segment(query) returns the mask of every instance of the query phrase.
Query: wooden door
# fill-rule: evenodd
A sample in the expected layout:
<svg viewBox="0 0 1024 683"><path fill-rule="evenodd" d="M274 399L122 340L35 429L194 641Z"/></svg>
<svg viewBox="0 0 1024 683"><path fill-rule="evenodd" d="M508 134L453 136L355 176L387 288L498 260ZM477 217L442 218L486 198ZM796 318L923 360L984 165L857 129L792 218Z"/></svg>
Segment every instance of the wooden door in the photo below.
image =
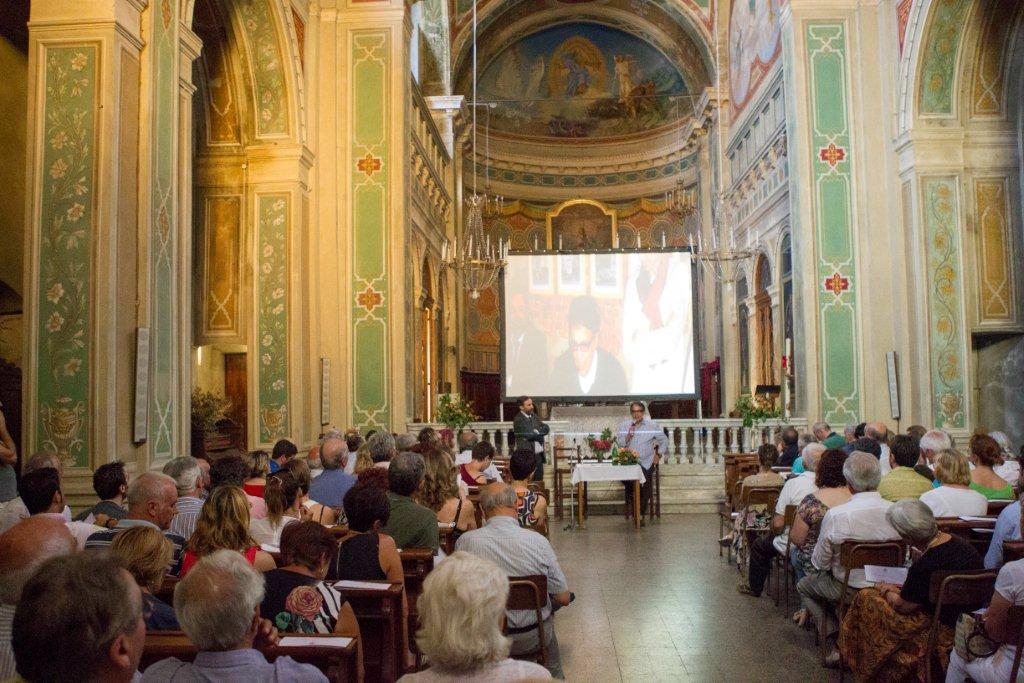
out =
<svg viewBox="0 0 1024 683"><path fill-rule="evenodd" d="M231 407L229 411L229 417L232 421L237 432L236 446L243 450L248 450L247 429L247 354L243 353L224 354L225 397L231 400Z"/></svg>

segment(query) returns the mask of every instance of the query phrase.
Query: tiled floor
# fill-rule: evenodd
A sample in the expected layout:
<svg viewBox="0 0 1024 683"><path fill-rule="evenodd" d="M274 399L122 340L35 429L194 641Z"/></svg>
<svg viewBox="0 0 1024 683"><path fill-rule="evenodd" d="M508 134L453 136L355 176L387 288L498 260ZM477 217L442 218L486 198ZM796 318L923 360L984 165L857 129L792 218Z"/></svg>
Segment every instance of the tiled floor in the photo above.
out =
<svg viewBox="0 0 1024 683"><path fill-rule="evenodd" d="M755 599L737 594L738 572L718 557L718 523L715 515L668 515L636 533L621 517L592 517L583 531L562 531L563 524L552 524L551 541L577 600L556 615L556 632L560 644L566 680L573 681L825 681L827 672L819 666L811 632L798 629L767 595Z"/></svg>

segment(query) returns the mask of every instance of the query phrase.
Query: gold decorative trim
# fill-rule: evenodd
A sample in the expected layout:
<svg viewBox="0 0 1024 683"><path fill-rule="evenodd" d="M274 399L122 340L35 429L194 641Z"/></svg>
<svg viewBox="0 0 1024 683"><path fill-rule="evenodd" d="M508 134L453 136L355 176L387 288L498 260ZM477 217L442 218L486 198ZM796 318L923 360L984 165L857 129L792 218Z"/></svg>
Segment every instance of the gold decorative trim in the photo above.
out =
<svg viewBox="0 0 1024 683"><path fill-rule="evenodd" d="M619 245L618 238L618 211L599 201L588 199L574 199L560 203L554 207L545 214L546 228L546 249L551 250L554 248L553 243L553 230L552 223L553 219L557 217L567 208L576 205L590 205L595 207L611 219L612 241L611 239L612 248L617 249Z"/></svg>

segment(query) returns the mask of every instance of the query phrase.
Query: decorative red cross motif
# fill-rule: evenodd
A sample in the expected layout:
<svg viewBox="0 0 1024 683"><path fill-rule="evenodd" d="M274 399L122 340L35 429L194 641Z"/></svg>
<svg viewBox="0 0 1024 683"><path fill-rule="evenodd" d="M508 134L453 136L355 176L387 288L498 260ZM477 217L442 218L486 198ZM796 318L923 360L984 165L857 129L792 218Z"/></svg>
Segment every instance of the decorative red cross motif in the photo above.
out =
<svg viewBox="0 0 1024 683"><path fill-rule="evenodd" d="M367 152L366 156L358 160L357 165L358 170L365 173L368 178L372 177L373 173L381 170L382 166L382 161L380 158L374 157L371 153Z"/></svg>
<svg viewBox="0 0 1024 683"><path fill-rule="evenodd" d="M822 161L827 163L833 168L841 161L845 160L845 149L838 147L833 143L829 143L827 147L822 148L819 152L819 156Z"/></svg>
<svg viewBox="0 0 1024 683"><path fill-rule="evenodd" d="M849 290L849 279L843 277L837 272L823 282L825 290L830 291L837 296L840 296L842 292Z"/></svg>
<svg viewBox="0 0 1024 683"><path fill-rule="evenodd" d="M367 312L371 312L374 308L382 303L383 299L382 295L378 292L374 290L371 286L367 286L366 289L357 295L357 303L364 308Z"/></svg>

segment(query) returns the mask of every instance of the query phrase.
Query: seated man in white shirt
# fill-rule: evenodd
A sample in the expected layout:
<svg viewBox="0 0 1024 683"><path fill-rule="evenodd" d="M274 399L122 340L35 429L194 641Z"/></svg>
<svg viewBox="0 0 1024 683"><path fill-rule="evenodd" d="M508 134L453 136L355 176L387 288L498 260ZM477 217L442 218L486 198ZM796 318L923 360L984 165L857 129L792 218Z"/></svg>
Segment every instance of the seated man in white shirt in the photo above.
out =
<svg viewBox="0 0 1024 683"><path fill-rule="evenodd" d="M20 521L29 517L30 513L20 496L9 501L0 513L0 533L4 533ZM55 468L62 479L63 473L63 464L57 455L49 452L41 451L29 458L25 465L23 475L42 468ZM60 512L67 521L72 521L71 509L66 504Z"/></svg>
<svg viewBox="0 0 1024 683"><path fill-rule="evenodd" d="M455 464L457 467L468 463L472 460L472 452L473 448L479 441L477 434L471 429L466 429L459 434L458 443L460 450L455 459ZM491 463L483 472L488 480L498 481L502 480L500 473L493 460Z"/></svg>
<svg viewBox="0 0 1024 683"><path fill-rule="evenodd" d="M819 489L815 483L817 462L826 449L823 444L816 442L808 445L802 450L801 455L805 471L787 481L781 490L770 526L775 538L765 535L757 538L751 546L747 583L739 584L738 591L742 594L759 597L770 572L771 562L774 556L786 552L790 528L785 525L785 513L787 506L798 506L806 496L814 493Z"/></svg>
<svg viewBox="0 0 1024 683"><path fill-rule="evenodd" d="M104 530L99 526L80 521L67 521L62 513L65 503L61 480L58 471L54 468L42 468L23 475L18 487L19 493L31 516L53 519L64 523L76 541L79 550L84 549L86 541L92 534Z"/></svg>
<svg viewBox="0 0 1024 683"><path fill-rule="evenodd" d="M838 630L835 608L842 594L845 571L840 562L840 547L844 542L852 540L874 542L900 539L899 535L887 520L886 511L893 503L883 499L877 491L881 476L879 460L871 454L854 450L844 463L843 472L852 495L848 502L828 510L822 520L819 535L811 559L814 569L798 583L797 589L819 629L819 638L826 639L826 666L836 666L840 661L833 637ZM848 585L853 591L872 585L865 580L863 569L850 570Z"/></svg>

